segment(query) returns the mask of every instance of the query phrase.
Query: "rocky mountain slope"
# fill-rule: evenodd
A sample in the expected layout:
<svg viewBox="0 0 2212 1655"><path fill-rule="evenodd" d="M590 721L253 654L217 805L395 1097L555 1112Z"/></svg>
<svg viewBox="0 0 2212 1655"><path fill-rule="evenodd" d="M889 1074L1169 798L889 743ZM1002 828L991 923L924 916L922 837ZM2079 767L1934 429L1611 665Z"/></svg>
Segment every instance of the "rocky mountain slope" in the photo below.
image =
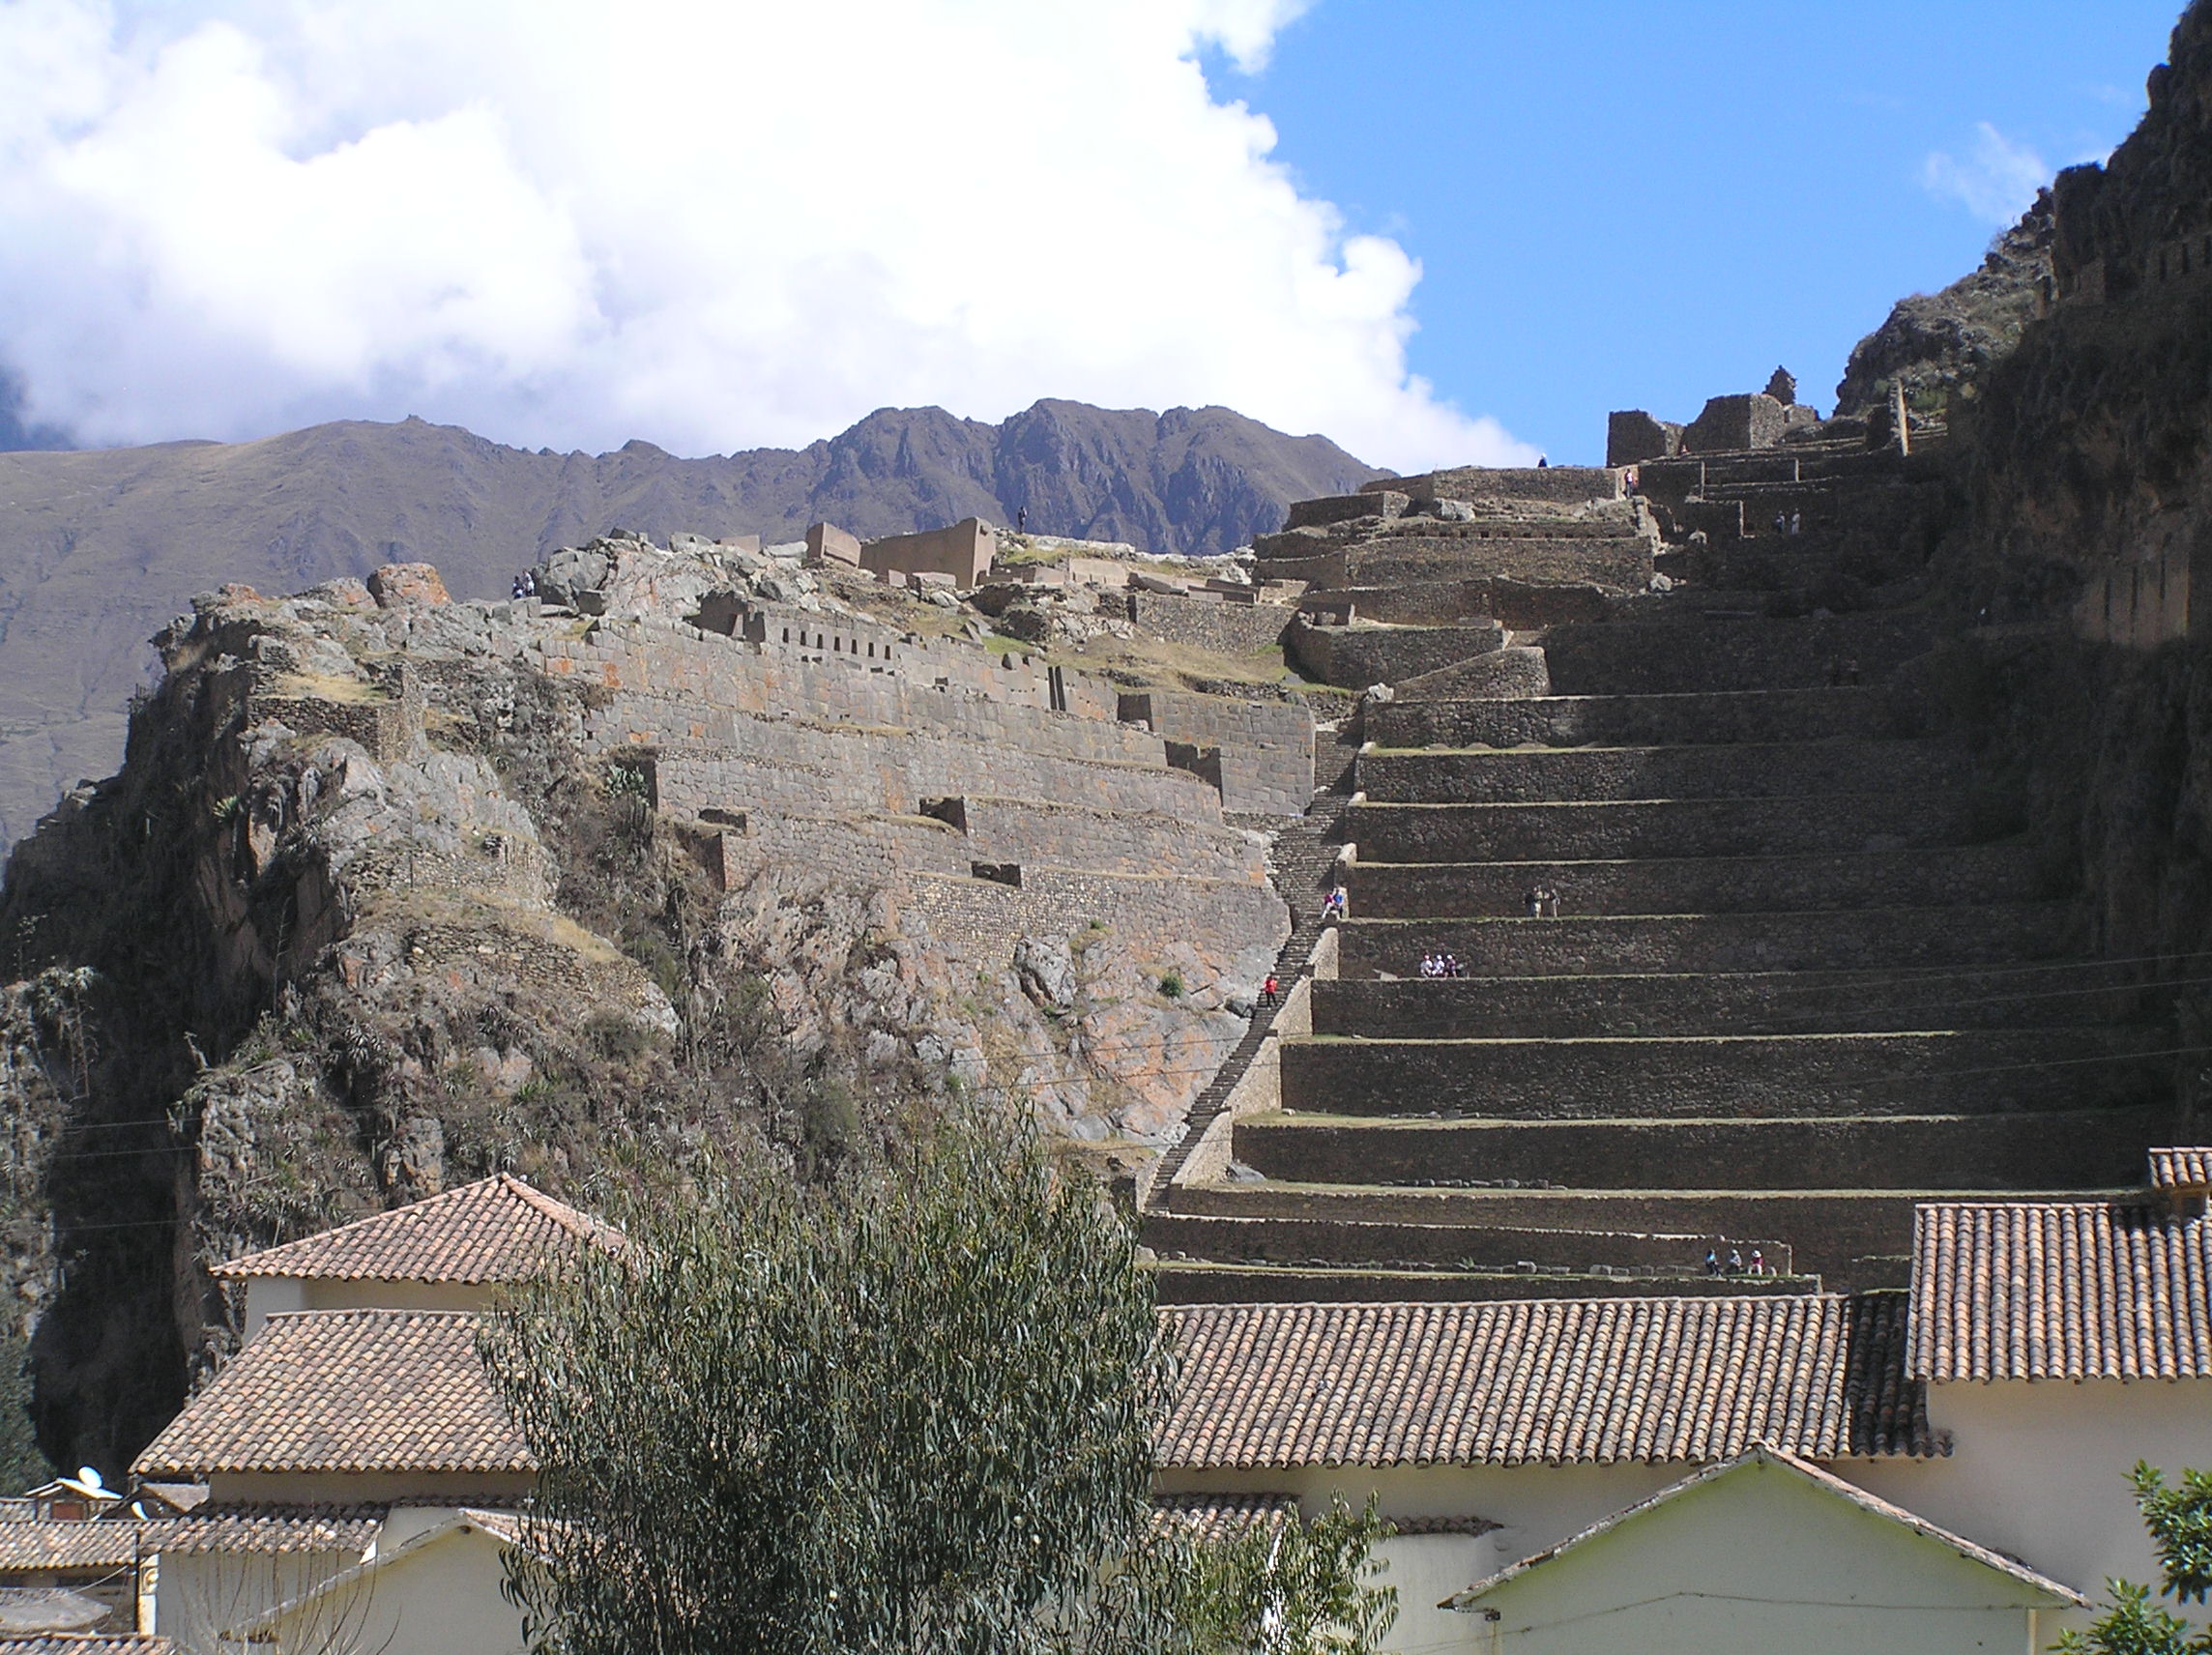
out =
<svg viewBox="0 0 2212 1655"><path fill-rule="evenodd" d="M240 445L180 443L128 450L0 452L0 853L79 777L106 773L122 750L126 702L153 667L146 640L195 594L231 581L285 592L399 561L431 561L460 597L502 595L512 574L554 550L622 527L662 538L679 531L788 539L824 518L867 537L937 526L973 514L1047 533L1117 540L1171 552L1227 551L1277 527L1289 500L1348 489L1378 474L1321 437L1289 437L1225 409L1113 410L1047 400L995 426L934 409L878 411L837 437L806 448L684 460L641 442L605 455L520 451L448 426L339 422Z"/></svg>
<svg viewBox="0 0 2212 1655"><path fill-rule="evenodd" d="M427 565L394 566L276 599L230 583L159 635L165 678L132 711L127 764L110 781L79 787L13 853L0 895L0 1108L9 1175L0 1193L0 1358L29 1335L41 1437L59 1461L119 1472L234 1333L236 1306L204 1274L208 1261L499 1169L603 1206L687 1178L707 1155L771 1178L822 1177L935 1111L986 1099L1032 1113L1074 1154L1113 1171L1154 1155L1247 1028L1257 991L1291 930L1255 824L1223 815L1269 766L1298 804L1311 792L1313 721L1304 704L1255 682L1218 698L1146 679L1129 653L1111 679L1091 666L1114 632L1051 666L937 601L859 573L678 536L670 549L626 535L538 564L546 601L454 603Z"/></svg>

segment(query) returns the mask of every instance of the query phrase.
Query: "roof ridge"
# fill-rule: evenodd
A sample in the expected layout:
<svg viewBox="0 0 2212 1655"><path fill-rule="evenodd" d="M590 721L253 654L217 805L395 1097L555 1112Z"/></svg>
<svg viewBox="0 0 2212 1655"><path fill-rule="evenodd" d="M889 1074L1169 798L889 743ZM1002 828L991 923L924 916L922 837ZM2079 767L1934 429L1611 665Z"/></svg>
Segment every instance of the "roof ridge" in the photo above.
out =
<svg viewBox="0 0 2212 1655"><path fill-rule="evenodd" d="M480 1321L485 1313L471 1309L440 1309L377 1306L345 1307L271 1312L265 1320L269 1322L293 1322L305 1320L337 1321L341 1320L398 1319L457 1321ZM253 1342L249 1341L245 1349L250 1349Z"/></svg>
<svg viewBox="0 0 2212 1655"><path fill-rule="evenodd" d="M1456 1300L1262 1300L1160 1305L1160 1312L1178 1314L1308 1310L1362 1315L1396 1310L1496 1313L1515 1307L1564 1305L1621 1304L1655 1307L1829 1302L1906 1291L1900 1289L1874 1289L1848 1292L1833 1290L1800 1293L1689 1294L1672 1295L1623 1293Z"/></svg>
<svg viewBox="0 0 2212 1655"><path fill-rule="evenodd" d="M618 1228L597 1217L547 1194L511 1173L495 1175L506 1189L542 1216L568 1230L580 1239L601 1244L626 1239Z"/></svg>

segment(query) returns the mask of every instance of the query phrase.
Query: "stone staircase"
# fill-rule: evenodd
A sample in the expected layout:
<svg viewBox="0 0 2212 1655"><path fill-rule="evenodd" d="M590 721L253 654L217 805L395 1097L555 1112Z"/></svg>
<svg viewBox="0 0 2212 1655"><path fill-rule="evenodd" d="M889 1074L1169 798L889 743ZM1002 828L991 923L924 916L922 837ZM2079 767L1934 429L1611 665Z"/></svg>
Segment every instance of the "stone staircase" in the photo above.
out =
<svg viewBox="0 0 2212 1655"><path fill-rule="evenodd" d="M1902 1283L1916 1200L2112 1193L2174 1124L2172 1038L2161 1003L2126 965L2086 960L2068 890L2023 834L2022 806L1977 779L1969 755L1930 731L1908 666L1941 638L1934 617L1911 607L1791 619L1716 603L1688 579L1663 595L1616 595L1608 619L1567 621L1542 633L1556 694L1527 700L1394 702L1370 708L1342 825L1353 914L1310 994L1310 1024L1281 1037L1279 1100L1240 1112L1232 1076L1152 1188L1143 1220L1166 1299L1442 1298L1872 1288ZM1896 520L1897 471L1841 455L1831 477L1763 479L1750 455L1734 486L1817 497L1824 539L1802 548L1814 560L1851 535L1851 489L1873 491L1877 526ZM1769 1274L1707 1274L1707 1252L1762 1256ZM1419 979L1419 960L1453 953L1461 979ZM1558 917L1528 917L1525 892L1557 889ZM1205 1127L1215 1131L1212 1160L1187 1158Z"/></svg>
<svg viewBox="0 0 2212 1655"><path fill-rule="evenodd" d="M1323 908L1328 891L1335 884L1342 852L1342 821L1348 796L1335 788L1323 787L1304 816L1286 825L1274 819L1251 820L1229 818L1235 825L1254 827L1271 834L1267 858L1270 882L1291 910L1293 930L1277 955L1274 973L1285 991L1307 974L1324 930ZM1274 1035L1286 994L1279 994L1274 1003L1256 1007L1245 1035L1191 1105L1184 1137L1165 1153L1149 1188L1162 1192L1182 1170L1193 1149L1219 1116L1268 1039Z"/></svg>

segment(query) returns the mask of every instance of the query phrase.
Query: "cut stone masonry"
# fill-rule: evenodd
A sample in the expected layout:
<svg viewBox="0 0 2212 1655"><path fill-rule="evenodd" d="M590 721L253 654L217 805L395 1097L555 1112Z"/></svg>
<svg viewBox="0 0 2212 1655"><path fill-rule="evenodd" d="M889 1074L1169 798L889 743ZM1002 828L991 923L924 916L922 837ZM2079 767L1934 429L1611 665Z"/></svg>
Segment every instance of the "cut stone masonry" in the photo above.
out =
<svg viewBox="0 0 2212 1655"><path fill-rule="evenodd" d="M1351 915L1290 995L1295 1017L1152 1186L1144 1222L1170 1299L1429 1298L1878 1287L1902 1282L1914 1202L1959 1191L2105 1194L2135 1180L2144 1149L2177 1125L2168 1007L2125 967L2086 958L2081 918L2039 850L2016 834L2025 811L1943 738L1927 664L1946 639L1916 585L1943 455L1831 439L1764 394L1709 405L1689 457L1641 460L1632 500L1624 471L1444 472L1294 508L1285 533L1260 540L1260 572L1309 581L1290 648L1311 672L1371 692L1339 834ZM2151 608L2187 604L2187 580L2167 570L2161 596L2113 598L2113 630L2159 631ZM1510 647L1540 656L1548 694L1474 669ZM1783 1275L1712 1278L1703 1260L1757 1246ZM1616 418L1615 440L1676 454L1680 428ZM1455 956L1459 978L1423 979L1421 960Z"/></svg>

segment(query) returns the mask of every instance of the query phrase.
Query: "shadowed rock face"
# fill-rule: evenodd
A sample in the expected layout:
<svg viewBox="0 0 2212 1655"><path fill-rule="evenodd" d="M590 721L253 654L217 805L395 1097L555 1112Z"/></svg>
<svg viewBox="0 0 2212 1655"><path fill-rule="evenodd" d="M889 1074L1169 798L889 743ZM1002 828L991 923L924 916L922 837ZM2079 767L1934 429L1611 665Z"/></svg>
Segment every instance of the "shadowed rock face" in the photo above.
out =
<svg viewBox="0 0 2212 1655"><path fill-rule="evenodd" d="M446 425L335 422L252 443L67 452L0 452L0 853L80 776L107 773L121 753L126 701L154 665L144 640L197 594L233 581L278 593L407 561L435 565L460 599L503 595L514 572L620 525L663 539L680 531L790 540L822 518L867 537L932 528L972 515L1052 534L1124 541L1166 552L1228 551L1278 527L1290 500L1349 491L1379 474L1320 437L1290 437L1222 408L1115 411L1047 400L999 425L958 419L940 409L881 410L835 438L807 447L684 460L640 441L606 455L528 453Z"/></svg>

